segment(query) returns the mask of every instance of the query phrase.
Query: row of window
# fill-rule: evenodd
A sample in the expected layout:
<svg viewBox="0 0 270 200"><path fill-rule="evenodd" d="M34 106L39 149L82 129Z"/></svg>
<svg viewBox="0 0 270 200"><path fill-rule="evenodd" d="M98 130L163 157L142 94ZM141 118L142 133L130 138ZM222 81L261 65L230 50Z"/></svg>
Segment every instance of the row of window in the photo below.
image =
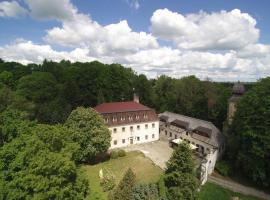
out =
<svg viewBox="0 0 270 200"><path fill-rule="evenodd" d="M126 139L122 139L122 144L125 144L126 143ZM113 141L114 145L117 145L118 141L116 140ZM148 140L148 135L145 135L145 140ZM156 138L155 137L155 134L152 134L152 139ZM140 137L136 137L136 140L139 141L140 141Z"/></svg>
<svg viewBox="0 0 270 200"><path fill-rule="evenodd" d="M125 132L126 131L126 127L122 127L122 132ZM113 133L117 133L117 128L114 128L113 131ZM133 131L134 130L132 125L131 127L130 125L130 131ZM142 126L138 125L137 126L137 130L140 130L140 127ZM155 123L152 123L152 128L155 128ZM148 129L148 124L145 124L145 129Z"/></svg>
<svg viewBox="0 0 270 200"><path fill-rule="evenodd" d="M131 115L127 117L123 116L120 117L120 121L125 121L126 119L126 117L129 121L133 121L133 115L132 117ZM113 116L112 120L113 122L117 122L118 120L116 116ZM148 119L148 115L144 114L143 115L143 119ZM140 116L139 115L135 115L135 119L138 120L140 119ZM109 122L109 118L105 118L104 121L108 123Z"/></svg>

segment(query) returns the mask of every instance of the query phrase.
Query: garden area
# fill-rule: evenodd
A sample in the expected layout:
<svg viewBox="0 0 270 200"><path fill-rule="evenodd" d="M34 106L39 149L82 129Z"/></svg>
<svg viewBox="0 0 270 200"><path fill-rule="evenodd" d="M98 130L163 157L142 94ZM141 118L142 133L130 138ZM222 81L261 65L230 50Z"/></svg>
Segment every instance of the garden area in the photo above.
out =
<svg viewBox="0 0 270 200"><path fill-rule="evenodd" d="M149 158L145 157L143 153L134 151L135 152L130 152L126 153L126 156L115 158L117 159L111 159L107 161L94 165L85 165L81 167L86 171L87 179L89 180L89 184L91 188L90 194L86 200L106 200L108 192L103 192L103 189L100 183L101 183L99 176L101 168L105 173L106 171L114 176L117 184L122 178L127 169L130 168L133 170L136 175L136 181L139 183L153 183L158 181L163 172L160 168L153 163Z"/></svg>

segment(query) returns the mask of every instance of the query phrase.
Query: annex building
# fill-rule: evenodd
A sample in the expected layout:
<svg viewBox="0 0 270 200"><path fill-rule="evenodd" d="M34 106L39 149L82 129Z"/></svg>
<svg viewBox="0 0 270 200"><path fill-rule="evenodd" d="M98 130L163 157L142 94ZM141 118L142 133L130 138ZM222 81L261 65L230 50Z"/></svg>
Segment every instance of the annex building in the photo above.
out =
<svg viewBox="0 0 270 200"><path fill-rule="evenodd" d="M110 149L118 148L128 146L128 145L144 143L159 140L159 120L158 116L154 110L150 108L139 103L139 98L134 94L134 101L104 103L97 106L94 109L102 115L106 124L111 132L111 137L112 137Z"/></svg>
<svg viewBox="0 0 270 200"><path fill-rule="evenodd" d="M190 144L190 146L193 151L193 156L197 164L201 170L201 181L203 185L207 181L207 177L213 172L217 159L221 156L225 149L225 140L224 136L214 124L210 122L186 116L165 111L167 112L159 114L160 124L160 137L163 138L168 139L172 144L176 144L184 141Z"/></svg>

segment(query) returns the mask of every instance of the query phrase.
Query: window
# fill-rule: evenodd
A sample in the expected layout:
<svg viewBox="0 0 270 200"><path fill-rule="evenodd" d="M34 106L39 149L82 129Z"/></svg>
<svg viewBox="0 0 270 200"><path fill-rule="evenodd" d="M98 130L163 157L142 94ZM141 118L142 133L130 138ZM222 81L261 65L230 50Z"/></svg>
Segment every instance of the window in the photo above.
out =
<svg viewBox="0 0 270 200"><path fill-rule="evenodd" d="M108 123L109 119L107 118L105 118L105 122Z"/></svg>
<svg viewBox="0 0 270 200"><path fill-rule="evenodd" d="M113 131L115 134L117 132L117 128L114 128Z"/></svg>
<svg viewBox="0 0 270 200"><path fill-rule="evenodd" d="M130 126L130 131L133 131L133 126Z"/></svg>
<svg viewBox="0 0 270 200"><path fill-rule="evenodd" d="M125 143L125 139L122 139L122 143L124 144Z"/></svg>
<svg viewBox="0 0 270 200"><path fill-rule="evenodd" d="M116 122L117 120L118 119L114 116L113 118L113 122Z"/></svg>
<svg viewBox="0 0 270 200"><path fill-rule="evenodd" d="M121 121L124 121L125 119L125 117L123 116L121 116Z"/></svg>
<svg viewBox="0 0 270 200"><path fill-rule="evenodd" d="M170 131L170 137L172 137L172 133Z"/></svg>
<svg viewBox="0 0 270 200"><path fill-rule="evenodd" d="M114 140L114 145L117 145L117 140Z"/></svg>
<svg viewBox="0 0 270 200"><path fill-rule="evenodd" d="M148 140L148 135L145 135L145 140Z"/></svg>
<svg viewBox="0 0 270 200"><path fill-rule="evenodd" d="M177 139L177 135L175 133L175 139Z"/></svg>
<svg viewBox="0 0 270 200"><path fill-rule="evenodd" d="M129 121L132 121L133 120L131 115L130 117L129 115Z"/></svg>
<svg viewBox="0 0 270 200"><path fill-rule="evenodd" d="M125 127L122 127L122 132L125 132Z"/></svg>
<svg viewBox="0 0 270 200"><path fill-rule="evenodd" d="M152 134L152 138L155 138L155 134Z"/></svg>
<svg viewBox="0 0 270 200"><path fill-rule="evenodd" d="M188 136L188 132L186 132L187 137Z"/></svg>
<svg viewBox="0 0 270 200"><path fill-rule="evenodd" d="M140 130L140 125L137 125L137 130Z"/></svg>
<svg viewBox="0 0 270 200"><path fill-rule="evenodd" d="M146 119L149 117L145 114L143 114L143 118Z"/></svg>
<svg viewBox="0 0 270 200"><path fill-rule="evenodd" d="M165 134L167 137L167 131L165 129Z"/></svg>
<svg viewBox="0 0 270 200"><path fill-rule="evenodd" d="M140 137L137 137L137 141L140 141Z"/></svg>
<svg viewBox="0 0 270 200"><path fill-rule="evenodd" d="M148 129L148 124L145 124L145 129Z"/></svg>
<svg viewBox="0 0 270 200"><path fill-rule="evenodd" d="M152 124L152 128L155 128L155 124L153 122Z"/></svg>

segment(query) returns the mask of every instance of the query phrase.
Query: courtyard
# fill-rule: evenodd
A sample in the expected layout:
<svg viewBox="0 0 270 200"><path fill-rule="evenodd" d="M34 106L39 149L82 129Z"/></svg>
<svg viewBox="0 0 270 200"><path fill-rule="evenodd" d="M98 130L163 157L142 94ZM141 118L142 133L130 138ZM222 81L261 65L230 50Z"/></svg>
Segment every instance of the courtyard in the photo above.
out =
<svg viewBox="0 0 270 200"><path fill-rule="evenodd" d="M138 151L142 152L145 156L152 160L155 164L156 165L160 167L160 168L164 170L166 166L166 162L168 161L172 154L173 150L169 145L169 144L168 140L158 140L158 141L134 145L129 146L124 148L124 150L128 152L131 151Z"/></svg>

